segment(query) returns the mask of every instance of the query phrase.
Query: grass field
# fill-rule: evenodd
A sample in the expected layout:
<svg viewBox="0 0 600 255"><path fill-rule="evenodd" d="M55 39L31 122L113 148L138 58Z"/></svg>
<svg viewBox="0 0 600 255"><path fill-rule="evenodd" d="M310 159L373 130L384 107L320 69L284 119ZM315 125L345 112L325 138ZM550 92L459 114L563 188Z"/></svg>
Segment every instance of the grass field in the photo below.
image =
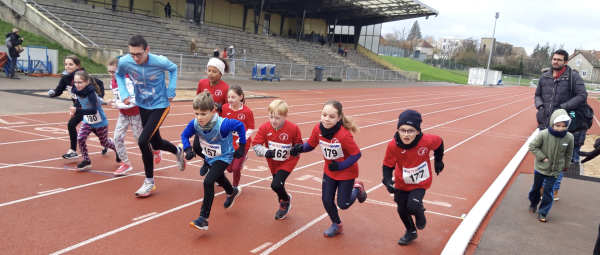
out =
<svg viewBox="0 0 600 255"><path fill-rule="evenodd" d="M386 56L379 56L383 59L389 62L395 66L403 70L408 71L416 71L421 73L421 81L440 81L457 83L462 84L467 84L468 76L459 73L453 72L446 70L433 67L418 61L413 60L405 58Z"/></svg>
<svg viewBox="0 0 600 255"><path fill-rule="evenodd" d="M102 74L106 73L106 66L99 64L95 62L91 59L87 57L82 56L62 47L60 44L49 40L41 36L36 35L27 31L19 29L19 35L25 39L22 44L23 47L30 45L35 46L43 46L49 49L54 49L58 50L58 74L62 73L64 70L64 66L62 61L66 56L71 55L76 55L80 58L82 62L82 66L86 69L87 72L94 74ZM3 41L4 41L6 34L10 33L11 29L15 26L0 19L0 30L3 34ZM26 54L26 52L22 52L21 55Z"/></svg>

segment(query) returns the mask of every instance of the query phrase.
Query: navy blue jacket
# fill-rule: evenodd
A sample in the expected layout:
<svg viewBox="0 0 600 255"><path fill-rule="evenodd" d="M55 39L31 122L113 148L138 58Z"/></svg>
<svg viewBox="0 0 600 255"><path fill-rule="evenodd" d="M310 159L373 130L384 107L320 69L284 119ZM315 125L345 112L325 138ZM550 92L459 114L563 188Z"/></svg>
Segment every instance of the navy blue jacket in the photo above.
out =
<svg viewBox="0 0 600 255"><path fill-rule="evenodd" d="M586 136L586 131L580 131L582 132L573 133L574 138L574 142L575 146L582 146L584 144Z"/></svg>

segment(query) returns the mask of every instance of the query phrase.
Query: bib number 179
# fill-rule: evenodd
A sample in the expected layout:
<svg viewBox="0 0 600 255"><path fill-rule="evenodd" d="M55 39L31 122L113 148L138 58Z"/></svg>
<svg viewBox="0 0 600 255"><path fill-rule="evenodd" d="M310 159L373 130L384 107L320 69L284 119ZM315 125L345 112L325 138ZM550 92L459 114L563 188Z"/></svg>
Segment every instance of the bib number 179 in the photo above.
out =
<svg viewBox="0 0 600 255"><path fill-rule="evenodd" d="M325 157L330 158L337 158L337 154L338 154L336 150L335 149L325 148L324 149Z"/></svg>

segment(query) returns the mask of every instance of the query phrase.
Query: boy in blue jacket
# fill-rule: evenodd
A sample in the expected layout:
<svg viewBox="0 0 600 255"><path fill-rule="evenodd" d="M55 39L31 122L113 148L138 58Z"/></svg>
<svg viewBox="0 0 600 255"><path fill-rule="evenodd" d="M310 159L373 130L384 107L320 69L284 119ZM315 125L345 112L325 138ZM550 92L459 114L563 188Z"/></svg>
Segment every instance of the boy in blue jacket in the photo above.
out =
<svg viewBox="0 0 600 255"><path fill-rule="evenodd" d="M135 101L139 108L143 129L137 141L142 154L146 178L142 186L135 194L140 197L147 197L155 188L153 175L154 163L161 162L154 159L153 150L158 151L162 150L170 152L176 155L178 168L182 171L186 168L182 150L168 141L161 138L159 128L167 116L170 109L170 101L176 96L177 66L165 57L149 54L150 48L144 38L140 35L133 35L129 41L129 55L120 58L116 75L120 95L123 103L128 106L131 102L130 97L126 84L125 76L127 73L133 83L135 91ZM169 84L167 88L166 84L165 70L169 72Z"/></svg>
<svg viewBox="0 0 600 255"><path fill-rule="evenodd" d="M193 106L196 118L189 123L181 135L184 150L186 154L186 159L190 160L197 154L204 159L204 163L201 169L201 173L208 171L203 183L204 189L204 197L199 218L189 224L191 227L203 230L208 230L208 221L214 197L214 184L217 183L224 188L227 194L227 198L224 204L225 209L231 208L235 200L241 192L241 187L233 187L226 177L224 173L234 158L238 159L244 156L246 140L244 124L238 120L219 117L210 92L203 92L195 96ZM198 135L201 148L194 148L190 145L189 138ZM239 147L236 151L233 146L233 137L232 132L237 132L239 136Z"/></svg>

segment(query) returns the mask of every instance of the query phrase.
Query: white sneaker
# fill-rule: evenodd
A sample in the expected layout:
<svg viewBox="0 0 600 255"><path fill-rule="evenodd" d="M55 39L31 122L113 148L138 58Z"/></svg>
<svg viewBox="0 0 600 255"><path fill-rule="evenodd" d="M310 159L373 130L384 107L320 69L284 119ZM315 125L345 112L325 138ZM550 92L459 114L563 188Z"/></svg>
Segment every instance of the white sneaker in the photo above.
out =
<svg viewBox="0 0 600 255"><path fill-rule="evenodd" d="M177 165L180 171L184 171L185 169L186 164L184 159L184 155L183 151L182 146L177 146L177 152L176 156L177 160Z"/></svg>
<svg viewBox="0 0 600 255"><path fill-rule="evenodd" d="M136 196L143 197L149 196L152 191L155 190L155 184L145 180L142 186L135 194Z"/></svg>

